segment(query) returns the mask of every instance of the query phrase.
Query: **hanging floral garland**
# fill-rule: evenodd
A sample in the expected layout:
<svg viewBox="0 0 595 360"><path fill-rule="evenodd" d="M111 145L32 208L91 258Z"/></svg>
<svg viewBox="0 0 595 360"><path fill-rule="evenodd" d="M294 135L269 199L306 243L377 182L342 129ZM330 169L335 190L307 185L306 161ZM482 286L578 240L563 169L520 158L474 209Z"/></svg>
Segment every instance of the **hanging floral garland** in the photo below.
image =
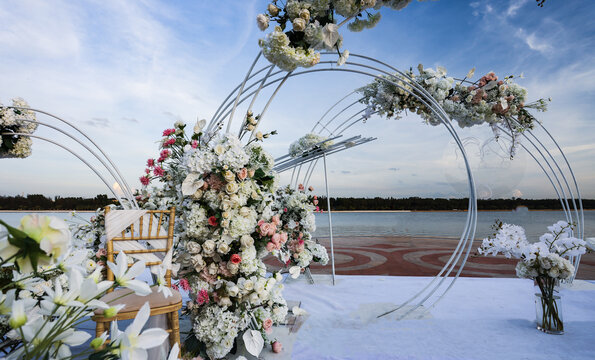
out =
<svg viewBox="0 0 595 360"><path fill-rule="evenodd" d="M318 200L316 196L311 193L313 189L311 186L306 193L304 186L300 184L297 190L292 189L288 186L282 188L277 191L274 206L275 212L280 213L280 220L288 237L284 244L280 242L267 244L267 247L271 249L276 256L287 266L296 266L302 269L309 267L311 263L315 262L325 266L329 259L326 248L312 239L312 235L316 229L314 212L318 210Z"/></svg>
<svg viewBox="0 0 595 360"><path fill-rule="evenodd" d="M351 31L361 31L367 28L373 28L381 18L380 12L373 12L384 6L397 10L405 8L412 0L393 0L389 1L373 0L288 0L284 6L275 0L268 5L266 12L258 15L256 19L259 29L263 31L269 28L271 20L278 24L265 38L259 40L259 44L266 59L286 71L292 71L299 67L311 67L320 62L320 50L337 51L339 55L338 65L344 64L350 54L348 50L341 51L343 39L339 32L339 28L346 24Z"/></svg>
<svg viewBox="0 0 595 360"><path fill-rule="evenodd" d="M327 137L312 133L309 133L290 144L289 151L289 155L294 158L301 156L310 151L317 149L326 149L333 145L333 141L326 141Z"/></svg>
<svg viewBox="0 0 595 360"><path fill-rule="evenodd" d="M501 79L493 72L488 73L476 81L470 81L474 74L474 68L462 79L457 79L447 76L447 70L439 66L436 70L429 68L424 68L422 64L418 65L419 75L415 75L411 69L407 74L415 84L407 80L396 80L392 77L382 76L389 81L377 79L357 91L363 95L361 102L369 107L365 113L368 118L373 111L385 117L399 119L402 113L408 110L413 113L418 113L429 125L438 126L440 122L425 104L407 91L416 92L414 85L420 86L430 94L453 120L457 122L461 128L485 124L489 124L497 137L499 136L498 126L502 126L511 132L512 138L512 144L510 150L510 157L514 156L518 142L517 135L528 129L532 129L537 120L528 110L546 111L549 99L541 99L527 104L527 90L513 81L514 76L507 76Z"/></svg>
<svg viewBox="0 0 595 360"><path fill-rule="evenodd" d="M31 150L32 140L29 136L15 135L20 133L29 134L33 134L37 127L36 117L34 112L30 110L20 109L21 108L29 108L27 102L20 98L16 98L12 100L12 107L3 106L0 102L0 158L25 158L31 155Z"/></svg>

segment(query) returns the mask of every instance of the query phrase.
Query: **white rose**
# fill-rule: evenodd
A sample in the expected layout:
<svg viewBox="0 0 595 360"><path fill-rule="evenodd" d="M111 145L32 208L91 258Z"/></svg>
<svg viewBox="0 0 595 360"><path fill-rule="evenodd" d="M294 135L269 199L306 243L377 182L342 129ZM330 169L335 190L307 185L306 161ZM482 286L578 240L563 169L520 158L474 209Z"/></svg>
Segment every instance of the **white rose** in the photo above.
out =
<svg viewBox="0 0 595 360"><path fill-rule="evenodd" d="M206 265L201 255L193 255L190 259L191 262L193 267L194 267L195 271L200 272L205 266Z"/></svg>
<svg viewBox="0 0 595 360"><path fill-rule="evenodd" d="M221 242L218 247L218 249L219 253L223 254L227 254L230 250L230 248L228 244L224 242Z"/></svg>
<svg viewBox="0 0 595 360"><path fill-rule="evenodd" d="M232 305L232 303L229 297L223 297L219 300L218 304L223 307L227 307Z"/></svg>
<svg viewBox="0 0 595 360"><path fill-rule="evenodd" d="M253 304L257 304L261 302L260 301L259 297L257 293L254 292L250 294L249 298L249 302Z"/></svg>
<svg viewBox="0 0 595 360"><path fill-rule="evenodd" d="M216 245L214 241L210 239L203 243L203 250L205 253L206 254L211 254L214 250Z"/></svg>
<svg viewBox="0 0 595 360"><path fill-rule="evenodd" d="M235 174L232 172L228 170L226 171L225 171L223 175L225 180L228 182L231 182L235 180Z"/></svg>
<svg viewBox="0 0 595 360"><path fill-rule="evenodd" d="M234 194L238 191L239 187L237 183L235 182L230 182L226 184L225 189L228 194Z"/></svg>
<svg viewBox="0 0 595 360"><path fill-rule="evenodd" d="M227 293L232 297L236 297L238 294L240 290L238 286L237 285L233 285L233 286L227 288Z"/></svg>
<svg viewBox="0 0 595 360"><path fill-rule="evenodd" d="M302 32L305 30L306 26L306 20L302 18L295 18L293 21L293 30L295 31Z"/></svg>
<svg viewBox="0 0 595 360"><path fill-rule="evenodd" d="M215 263L211 263L208 267L208 273L212 275L216 275L218 271L218 265Z"/></svg>
<svg viewBox="0 0 595 360"><path fill-rule="evenodd" d="M275 279L278 281L276 282L281 282L283 278L282 274L280 272L276 272L278 273L275 273Z"/></svg>
<svg viewBox="0 0 595 360"><path fill-rule="evenodd" d="M262 31L266 30L268 28L269 24L269 17L264 14L258 14L256 19L257 21L258 28Z"/></svg>
<svg viewBox="0 0 595 360"><path fill-rule="evenodd" d="M241 216L246 217L248 217L250 214L251 213L249 208L247 207L242 207L239 212Z"/></svg>
<svg viewBox="0 0 595 360"><path fill-rule="evenodd" d="M195 242L191 241L190 241L186 243L186 247L185 245L187 251L192 254L197 254L201 252L201 245Z"/></svg>
<svg viewBox="0 0 595 360"><path fill-rule="evenodd" d="M234 275L238 272L239 268L239 264L235 264L231 262L228 262L227 265L228 270Z"/></svg>
<svg viewBox="0 0 595 360"><path fill-rule="evenodd" d="M246 291L250 291L254 289L254 285L253 281L248 279L249 280L246 280L244 284L244 288Z"/></svg>
<svg viewBox="0 0 595 360"><path fill-rule="evenodd" d="M240 239L241 246L245 248L253 246L254 242L254 239L249 235L243 235Z"/></svg>
<svg viewBox="0 0 595 360"><path fill-rule="evenodd" d="M215 146L214 150L215 154L220 155L222 155L225 151L225 147L223 145L219 144Z"/></svg>

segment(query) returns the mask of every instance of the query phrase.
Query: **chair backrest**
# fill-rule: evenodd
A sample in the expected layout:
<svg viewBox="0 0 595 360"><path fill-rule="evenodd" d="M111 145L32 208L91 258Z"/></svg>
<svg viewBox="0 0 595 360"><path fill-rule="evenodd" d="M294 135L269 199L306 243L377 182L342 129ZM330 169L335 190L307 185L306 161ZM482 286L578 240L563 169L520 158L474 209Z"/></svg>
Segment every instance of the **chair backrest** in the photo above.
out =
<svg viewBox="0 0 595 360"><path fill-rule="evenodd" d="M130 254L133 258L149 258L145 262L146 266L156 266L161 265L165 254L173 247L173 241L175 217L175 206L167 210L147 210L144 215L134 220L129 224L125 224L126 228L117 236L106 239L106 244L107 260L113 263L115 257L121 251L128 255ZM108 215L111 209L105 206L105 215L106 229L109 227L108 222L113 220L114 218ZM107 266L107 280L112 281L114 280L113 272ZM171 287L171 270L167 270L166 277L167 285ZM140 244L139 241L145 241L151 245L151 249ZM163 253L162 257L156 256L156 253ZM167 223L167 232L164 231ZM133 264L128 264L129 268Z"/></svg>

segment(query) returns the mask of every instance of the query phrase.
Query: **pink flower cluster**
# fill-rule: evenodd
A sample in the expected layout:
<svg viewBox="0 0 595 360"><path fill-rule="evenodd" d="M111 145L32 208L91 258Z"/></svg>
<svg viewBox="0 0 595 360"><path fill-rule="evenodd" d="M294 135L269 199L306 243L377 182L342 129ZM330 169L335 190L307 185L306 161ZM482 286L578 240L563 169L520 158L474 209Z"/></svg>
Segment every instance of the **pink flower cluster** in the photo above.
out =
<svg viewBox="0 0 595 360"><path fill-rule="evenodd" d="M266 222L263 220L258 221L258 230L259 234L263 237L270 237L269 241L266 245L267 251L280 250L283 244L287 243L288 237L287 232L277 232L277 229L281 224L280 216L278 214L273 216L271 222Z"/></svg>
<svg viewBox="0 0 595 360"><path fill-rule="evenodd" d="M202 289L198 292L197 297L197 301L198 305L208 304L209 302L209 295L206 289Z"/></svg>

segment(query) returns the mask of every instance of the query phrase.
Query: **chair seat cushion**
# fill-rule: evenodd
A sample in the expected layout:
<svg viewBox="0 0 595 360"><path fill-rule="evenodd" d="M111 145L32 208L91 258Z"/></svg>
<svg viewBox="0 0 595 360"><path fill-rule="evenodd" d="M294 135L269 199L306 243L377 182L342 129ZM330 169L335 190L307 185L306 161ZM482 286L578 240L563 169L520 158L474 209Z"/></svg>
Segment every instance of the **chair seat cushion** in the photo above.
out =
<svg viewBox="0 0 595 360"><path fill-rule="evenodd" d="M111 306L119 304L125 305L125 307L118 312L120 313L137 311L148 301L151 308L163 307L176 304L182 302L182 295L177 291L171 288L173 295L166 298L163 294L158 292L158 288L155 286L151 288L152 292L146 296L141 296L137 295L129 289L125 288L117 289L103 296L100 300ZM103 309L95 309L95 315L103 315Z"/></svg>

